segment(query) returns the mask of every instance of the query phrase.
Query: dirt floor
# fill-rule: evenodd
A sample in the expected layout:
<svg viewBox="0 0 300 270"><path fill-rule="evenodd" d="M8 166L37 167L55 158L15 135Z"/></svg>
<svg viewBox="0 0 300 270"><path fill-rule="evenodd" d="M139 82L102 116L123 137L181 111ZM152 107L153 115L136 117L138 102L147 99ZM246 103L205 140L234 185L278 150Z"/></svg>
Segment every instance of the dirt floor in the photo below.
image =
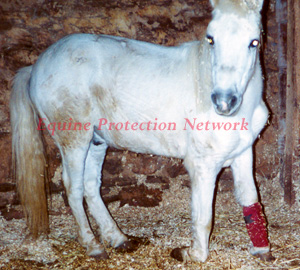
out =
<svg viewBox="0 0 300 270"><path fill-rule="evenodd" d="M136 252L129 254L119 254L110 248L106 248L111 259L104 261L98 261L85 255L85 250L78 243L75 222L69 208L65 206L62 196L58 194L52 197L52 204L50 212L51 232L48 239L42 238L36 242L26 239L26 228L24 219L15 219L8 221L0 216L0 269L295 269L300 269L300 230L299 185L297 188L297 202L291 209L283 203L283 195L279 184L278 177L269 180L258 176L257 182L268 221L269 237L272 244L272 252L276 259L273 263L263 262L251 256L248 251L249 245L249 238L246 230L241 207L236 203L233 190L220 181L218 185L217 199L215 205L215 220L210 242L210 254L208 260L204 263L181 263L168 256L173 248L182 246L189 245L191 240L190 189L183 184L186 176L178 178L170 184L170 189L164 192L162 201L159 206L150 208L127 206L120 207L118 201L109 204L109 209L122 230L129 235L148 238L148 244L140 247Z"/></svg>

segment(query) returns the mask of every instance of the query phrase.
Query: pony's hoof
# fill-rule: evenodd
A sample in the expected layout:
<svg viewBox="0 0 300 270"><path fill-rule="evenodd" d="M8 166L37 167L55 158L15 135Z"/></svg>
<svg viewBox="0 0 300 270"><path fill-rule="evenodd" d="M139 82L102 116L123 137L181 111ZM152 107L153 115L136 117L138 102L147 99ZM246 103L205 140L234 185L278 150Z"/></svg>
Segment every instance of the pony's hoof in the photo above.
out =
<svg viewBox="0 0 300 270"><path fill-rule="evenodd" d="M123 243L117 247L116 246L116 251L120 253L130 253L135 251L142 245L147 245L148 241L148 239L146 239L135 237L128 237L128 240Z"/></svg>
<svg viewBox="0 0 300 270"><path fill-rule="evenodd" d="M177 248L173 249L170 255L173 258L179 261L184 262L192 262L190 261L197 262L205 262L208 256L208 254L207 252L203 252L203 250L195 249L191 247L184 247L180 248Z"/></svg>
<svg viewBox="0 0 300 270"><path fill-rule="evenodd" d="M182 248L176 248L172 250L170 254L171 257L181 262L185 261L184 260L184 257L182 253Z"/></svg>
<svg viewBox="0 0 300 270"><path fill-rule="evenodd" d="M275 260L275 258L272 254L271 252L267 252L265 253L261 253L263 254L258 253L254 255L256 257L263 261L271 262Z"/></svg>
<svg viewBox="0 0 300 270"><path fill-rule="evenodd" d="M89 256L97 260L105 260L109 259L109 256L106 251L103 251L102 253L94 255L91 255Z"/></svg>

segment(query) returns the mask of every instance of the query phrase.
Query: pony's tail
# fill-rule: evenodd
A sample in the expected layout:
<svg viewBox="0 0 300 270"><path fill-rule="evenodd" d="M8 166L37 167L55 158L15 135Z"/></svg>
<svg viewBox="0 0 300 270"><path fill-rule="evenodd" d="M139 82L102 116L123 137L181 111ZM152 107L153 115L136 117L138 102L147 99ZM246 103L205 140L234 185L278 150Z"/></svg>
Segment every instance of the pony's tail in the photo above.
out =
<svg viewBox="0 0 300 270"><path fill-rule="evenodd" d="M29 230L35 239L40 233L48 233L49 227L46 191L45 187L47 178L47 167L46 159L41 131L38 130L37 121L37 114L29 96L29 89L32 66L20 69L14 79L10 102L10 112L12 132L12 155L13 169L16 180L21 203L23 207Z"/></svg>

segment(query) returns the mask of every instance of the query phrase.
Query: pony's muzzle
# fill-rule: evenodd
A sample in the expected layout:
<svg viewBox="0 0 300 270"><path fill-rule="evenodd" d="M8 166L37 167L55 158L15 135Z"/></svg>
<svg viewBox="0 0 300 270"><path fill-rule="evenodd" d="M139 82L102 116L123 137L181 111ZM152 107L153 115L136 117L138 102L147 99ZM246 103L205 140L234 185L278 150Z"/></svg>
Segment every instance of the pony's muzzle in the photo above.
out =
<svg viewBox="0 0 300 270"><path fill-rule="evenodd" d="M221 115L232 115L237 109L239 105L239 97L231 92L224 93L220 92L215 91L217 92L212 93L211 98L213 104L216 112L217 113Z"/></svg>

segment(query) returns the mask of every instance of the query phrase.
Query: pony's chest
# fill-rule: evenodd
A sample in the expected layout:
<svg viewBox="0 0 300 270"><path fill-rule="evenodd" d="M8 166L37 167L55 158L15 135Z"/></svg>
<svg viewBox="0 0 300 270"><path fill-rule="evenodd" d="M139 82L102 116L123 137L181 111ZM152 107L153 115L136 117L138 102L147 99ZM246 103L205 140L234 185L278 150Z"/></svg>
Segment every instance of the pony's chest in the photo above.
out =
<svg viewBox="0 0 300 270"><path fill-rule="evenodd" d="M195 148L197 153L201 156L208 157L212 157L215 161L215 159L224 160L233 159L244 151L252 145L256 137L250 124L244 122L244 124L234 121L236 122L219 122L224 124L223 125L219 124L218 128L214 128L212 124L210 129L208 129L201 132L193 132L191 143L191 146Z"/></svg>
<svg viewBox="0 0 300 270"><path fill-rule="evenodd" d="M223 121L216 118L215 123L222 122L222 126L219 125L217 129L213 129L202 133L202 135L194 133L195 137L195 141L199 141L194 145L198 145L198 152L201 152L205 155L210 156L214 159L219 159L228 163L227 160L232 160L238 156L247 149L252 146L258 135L263 128L267 120L268 114L265 104L262 101L256 108L251 116L238 118L234 120Z"/></svg>

